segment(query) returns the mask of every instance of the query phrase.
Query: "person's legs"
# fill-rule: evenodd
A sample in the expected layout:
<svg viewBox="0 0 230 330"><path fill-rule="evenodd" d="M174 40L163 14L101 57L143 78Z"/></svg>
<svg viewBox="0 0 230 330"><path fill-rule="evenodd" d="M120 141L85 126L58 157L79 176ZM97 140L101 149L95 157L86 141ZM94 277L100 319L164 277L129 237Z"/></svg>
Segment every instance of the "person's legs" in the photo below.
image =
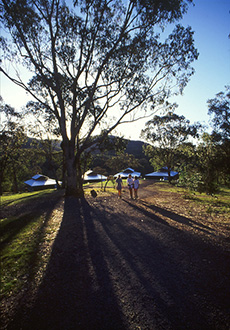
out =
<svg viewBox="0 0 230 330"><path fill-rule="evenodd" d="M133 198L133 193L132 188L129 188L130 194L130 198Z"/></svg>

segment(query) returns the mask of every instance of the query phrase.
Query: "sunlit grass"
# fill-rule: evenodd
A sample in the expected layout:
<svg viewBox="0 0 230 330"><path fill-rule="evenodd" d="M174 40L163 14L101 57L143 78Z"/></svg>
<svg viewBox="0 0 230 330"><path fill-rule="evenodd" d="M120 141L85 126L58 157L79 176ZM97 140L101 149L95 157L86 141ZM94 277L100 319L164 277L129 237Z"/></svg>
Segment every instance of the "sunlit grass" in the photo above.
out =
<svg viewBox="0 0 230 330"><path fill-rule="evenodd" d="M106 181L102 181L104 182L93 182L87 183L83 185L85 195L87 196L90 195L91 190L95 190L99 195L108 195L108 194L117 192L115 188L115 182L109 181L105 188Z"/></svg>
<svg viewBox="0 0 230 330"><path fill-rule="evenodd" d="M1 273L1 298L7 297L13 293L16 294L25 284L29 280L34 277L38 267L45 258L49 258L49 256L45 256L40 253L41 245L51 237L53 233L55 234L58 224L51 223L52 214L47 215L43 209L37 210L36 211L24 213L21 213L15 216L10 216L0 220L0 251ZM39 199L51 195L52 191L54 194L56 190L47 190L38 192L18 194L3 196L3 202L5 207L11 207L21 202L29 205L35 198Z"/></svg>
<svg viewBox="0 0 230 330"><path fill-rule="evenodd" d="M226 194L227 190L225 189L212 196L204 194L195 193L191 196L186 196L186 198L191 200L198 204L203 206L206 208L206 212L211 215L230 215L230 192Z"/></svg>
<svg viewBox="0 0 230 330"><path fill-rule="evenodd" d="M30 276L33 271L32 265L36 266L37 258L36 252L40 241L40 232L43 222L43 216L39 216L29 214L21 216L1 220L0 226L1 238L1 252L0 256L1 260L1 296L7 295L20 289L26 279Z"/></svg>
<svg viewBox="0 0 230 330"><path fill-rule="evenodd" d="M101 195L105 195L117 193L115 179L112 183L112 181L109 181L105 188L106 181L100 182L95 182L87 183L83 185L86 196L89 195L90 195L91 190L94 189L97 193ZM123 179L122 182L123 188L124 190L127 186L127 179ZM139 180L140 184L140 185L145 181L141 179Z"/></svg>
<svg viewBox="0 0 230 330"><path fill-rule="evenodd" d="M178 193L182 195L184 199L193 201L193 202L206 208L206 212L209 214L215 214L230 215L230 189L226 187L220 187L220 191L214 195L208 195L204 193L199 193L195 191L191 191L185 188L175 186L165 182L160 182L155 184L155 188L157 186L158 189L162 191ZM153 188L154 190L154 185Z"/></svg>
<svg viewBox="0 0 230 330"><path fill-rule="evenodd" d="M54 189L46 189L48 190L44 190L33 192L28 192L13 194L7 194L3 195L0 197L1 203L2 206L9 205L14 205L22 202L31 200L35 198L39 198L47 195L55 191Z"/></svg>
<svg viewBox="0 0 230 330"><path fill-rule="evenodd" d="M163 181L161 182L156 182L153 187L154 189L154 186L158 186L157 187L160 191L173 192L179 193L183 193L189 190L187 190L187 189L173 185L174 184L170 184L167 182L163 182Z"/></svg>

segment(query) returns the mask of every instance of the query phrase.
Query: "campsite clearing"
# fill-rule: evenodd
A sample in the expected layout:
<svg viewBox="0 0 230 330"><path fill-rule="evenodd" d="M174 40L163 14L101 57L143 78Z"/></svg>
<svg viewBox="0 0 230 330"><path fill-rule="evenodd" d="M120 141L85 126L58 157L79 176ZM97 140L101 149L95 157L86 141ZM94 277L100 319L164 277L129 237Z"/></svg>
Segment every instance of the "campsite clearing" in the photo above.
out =
<svg viewBox="0 0 230 330"><path fill-rule="evenodd" d="M26 204L25 200L15 205L5 205L2 209L1 229L4 239L1 243L1 257L9 262L4 267L13 267L14 263L3 253L19 240L23 241L22 232L33 229L31 239L26 238L24 242L33 241L31 248L23 253L28 253L26 270L14 275L11 290L2 292L2 329L101 329L121 330L148 329L230 329L229 307L230 277L229 205L229 191L224 191L221 196L209 197L204 203L205 196L193 195L164 183L155 183L146 180L142 182L138 200L128 199L128 191L124 188L122 200L118 199L116 193L102 193L98 187L98 197L93 199L90 195L84 200L64 197L62 192L53 192L43 198L35 199ZM22 217L20 224L16 224L16 217ZM25 213L30 221L24 219ZM22 285L15 286L19 280Z"/></svg>

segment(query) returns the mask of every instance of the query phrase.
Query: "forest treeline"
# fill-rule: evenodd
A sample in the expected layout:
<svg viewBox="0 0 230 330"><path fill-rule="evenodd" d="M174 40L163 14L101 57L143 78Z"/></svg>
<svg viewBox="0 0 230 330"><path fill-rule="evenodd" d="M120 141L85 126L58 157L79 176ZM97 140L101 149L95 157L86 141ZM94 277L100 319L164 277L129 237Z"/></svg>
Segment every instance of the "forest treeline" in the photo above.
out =
<svg viewBox="0 0 230 330"><path fill-rule="evenodd" d="M95 136L90 144L90 148L86 149L81 156L81 168L79 169L82 174L90 168L99 174L110 176L128 167L133 168L144 176L148 172L156 171L165 166L169 169L179 171L179 177L178 184L200 192L215 193L221 185L230 186L230 87L226 87L226 93L222 92L217 94L215 98L208 100L209 113L212 123L212 130L209 134L200 123L191 124L184 116L179 116L173 111L166 112L162 115L156 115L148 121L142 131L141 136L145 142L128 140L120 137L110 135L102 140ZM63 154L62 140L55 138L55 131L35 131L34 126L30 127L22 114L1 100L1 111L4 115L0 128L0 195L4 192L18 192L24 190L24 181L39 173L63 182L63 189L66 181L66 169L65 158ZM93 141L103 141L98 143Z"/></svg>
<svg viewBox="0 0 230 330"><path fill-rule="evenodd" d="M172 151L165 149L163 153L161 148L139 141L128 140L117 138L113 136L109 137L111 145L103 150L97 148L82 157L82 172L91 169L98 173L108 176L113 175L125 168L130 167L141 172L143 176L147 173L158 170L167 163L168 159L172 159L171 168L179 172L179 180L178 184L186 186L193 190L210 193L216 192L221 185L230 185L229 153L230 147L229 142L221 143L212 135L204 133L196 146L191 142L187 142L180 145ZM63 182L64 172L63 153L61 148L61 144L59 140L45 139L44 140L28 138L20 129L15 126L15 130L11 130L11 134L1 134L1 192L14 192L16 193L25 189L24 181L29 179L35 174L40 173ZM123 142L116 151L113 142L118 139Z"/></svg>

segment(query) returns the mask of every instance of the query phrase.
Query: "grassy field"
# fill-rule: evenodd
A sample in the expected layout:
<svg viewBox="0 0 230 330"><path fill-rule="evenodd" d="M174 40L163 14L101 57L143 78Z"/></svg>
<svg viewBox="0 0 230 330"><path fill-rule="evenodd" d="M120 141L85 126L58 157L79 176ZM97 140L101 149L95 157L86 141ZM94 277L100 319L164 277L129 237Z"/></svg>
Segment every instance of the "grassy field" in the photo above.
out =
<svg viewBox="0 0 230 330"><path fill-rule="evenodd" d="M0 251L1 273L1 297L7 296L21 289L23 283L32 275L36 268L36 264L39 264L39 258L43 258L38 253L38 248L47 233L50 229L49 220L45 218L46 215L36 211L29 212L6 217L0 220ZM8 195L1 196L1 203L2 207L9 209L21 204L29 205L32 202L38 201L42 198L49 198L51 194L56 193L54 190L46 190L37 192Z"/></svg>
<svg viewBox="0 0 230 330"><path fill-rule="evenodd" d="M37 217L34 213L33 218L30 217L33 215L27 215L1 220L1 244L4 243L1 252L1 261L2 273L1 271L2 295L7 294L12 292L12 291L20 289L25 277L30 271L31 264L35 261L33 258L39 236L37 233L40 226L43 220L41 216Z"/></svg>
<svg viewBox="0 0 230 330"><path fill-rule="evenodd" d="M43 242L48 239L57 228L58 224L52 221L51 216L47 219L45 213L38 214L37 211L34 211L3 218L0 221L0 243L1 281L1 298L6 297L17 292L22 288L24 284L29 278L34 277L39 265L41 266L41 262L45 263L44 257L39 250ZM52 189L35 192L30 192L14 194L7 194L0 197L1 207L9 209L21 205L19 204L27 205L34 203L42 198L49 198L53 194L58 192L55 190ZM91 190L94 189L99 193L105 195L116 192L113 183L109 182L105 192L104 191L104 184L102 187L101 183L87 184L84 185L84 189L86 196L89 195Z"/></svg>
<svg viewBox="0 0 230 330"><path fill-rule="evenodd" d="M210 214L222 215L229 216L230 219L230 188L225 187L221 187L219 192L213 195L208 195L204 193L200 193L192 191L190 191L187 189L179 187L162 182L163 183L157 183L158 187L163 191L178 193L182 195L184 199L189 200L195 203L199 206L201 205L206 208L206 212Z"/></svg>
<svg viewBox="0 0 230 330"><path fill-rule="evenodd" d="M48 189L46 190L34 192L28 192L13 194L6 194L0 197L1 204L2 206L13 205L23 202L28 202L28 203L34 199L47 196L52 192L55 191L52 189Z"/></svg>

